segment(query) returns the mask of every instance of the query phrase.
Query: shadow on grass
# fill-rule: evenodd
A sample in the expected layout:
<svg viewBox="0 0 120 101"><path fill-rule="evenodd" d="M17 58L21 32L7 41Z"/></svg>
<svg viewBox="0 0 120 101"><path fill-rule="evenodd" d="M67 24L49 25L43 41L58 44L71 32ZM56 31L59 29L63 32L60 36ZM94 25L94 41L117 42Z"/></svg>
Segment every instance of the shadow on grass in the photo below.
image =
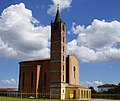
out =
<svg viewBox="0 0 120 101"><path fill-rule="evenodd" d="M66 100L59 100L55 99L57 100L53 99L40 99L28 98L24 98L10 97L4 97L0 96L0 101L90 101L88 100L76 100L72 99Z"/></svg>

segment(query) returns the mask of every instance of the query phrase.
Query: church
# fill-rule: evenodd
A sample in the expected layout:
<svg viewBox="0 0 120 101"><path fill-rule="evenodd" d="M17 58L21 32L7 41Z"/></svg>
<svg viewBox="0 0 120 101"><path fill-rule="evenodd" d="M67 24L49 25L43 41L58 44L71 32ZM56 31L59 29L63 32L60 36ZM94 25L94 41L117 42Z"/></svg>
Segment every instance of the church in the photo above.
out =
<svg viewBox="0 0 120 101"><path fill-rule="evenodd" d="M51 21L51 45L50 58L41 59L37 59L22 61L19 63L20 67L19 74L19 96L22 97L30 97L39 98L58 99L62 99L62 100L66 99L70 99L87 100L91 99L91 90L87 88L83 87L79 84L79 62L76 56L74 55L66 55L66 27L65 22L63 22L60 16L59 8L58 6L55 19L52 23Z"/></svg>

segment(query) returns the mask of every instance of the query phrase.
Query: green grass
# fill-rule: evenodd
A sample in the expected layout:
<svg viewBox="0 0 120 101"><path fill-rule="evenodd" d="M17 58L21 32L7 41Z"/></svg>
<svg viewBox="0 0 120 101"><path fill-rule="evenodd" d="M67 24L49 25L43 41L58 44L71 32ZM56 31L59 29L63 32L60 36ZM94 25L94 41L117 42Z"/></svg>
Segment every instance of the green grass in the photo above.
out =
<svg viewBox="0 0 120 101"><path fill-rule="evenodd" d="M1 97L0 95L0 101L87 101L85 100L57 100L45 99L33 99L25 98L21 98L9 97Z"/></svg>

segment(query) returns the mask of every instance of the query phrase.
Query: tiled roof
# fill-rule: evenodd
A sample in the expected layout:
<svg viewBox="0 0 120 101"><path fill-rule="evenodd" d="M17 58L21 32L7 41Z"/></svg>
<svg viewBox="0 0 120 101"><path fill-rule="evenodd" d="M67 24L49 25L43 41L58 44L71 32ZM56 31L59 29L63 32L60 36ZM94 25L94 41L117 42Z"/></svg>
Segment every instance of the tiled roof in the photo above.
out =
<svg viewBox="0 0 120 101"><path fill-rule="evenodd" d="M69 84L65 87L69 88L73 88L71 87L78 88L89 89L82 86L73 84Z"/></svg>
<svg viewBox="0 0 120 101"><path fill-rule="evenodd" d="M115 87L117 85L113 84L105 84L103 85L96 86L99 88L102 87Z"/></svg>
<svg viewBox="0 0 120 101"><path fill-rule="evenodd" d="M33 58L35 59L25 60L24 60L18 63L30 62L41 61L50 60L50 58ZM70 55L67 56L74 56L77 58L75 59L79 59L76 57L76 55L72 55L74 54Z"/></svg>
<svg viewBox="0 0 120 101"><path fill-rule="evenodd" d="M18 89L16 88L0 88L0 91L16 91Z"/></svg>

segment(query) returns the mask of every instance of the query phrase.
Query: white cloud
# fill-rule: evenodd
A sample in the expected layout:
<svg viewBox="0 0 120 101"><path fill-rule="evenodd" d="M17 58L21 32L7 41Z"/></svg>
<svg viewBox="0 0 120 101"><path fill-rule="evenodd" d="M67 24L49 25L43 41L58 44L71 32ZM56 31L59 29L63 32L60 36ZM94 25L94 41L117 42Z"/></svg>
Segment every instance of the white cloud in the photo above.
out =
<svg viewBox="0 0 120 101"><path fill-rule="evenodd" d="M12 78L13 79L7 80L2 80L0 83L2 84L6 84L4 85L9 84L17 84L17 80L16 80Z"/></svg>
<svg viewBox="0 0 120 101"><path fill-rule="evenodd" d="M0 87L7 87L10 88L8 87L14 88L12 87L18 88L18 80L16 80L12 78L11 79L1 80L0 81Z"/></svg>
<svg viewBox="0 0 120 101"><path fill-rule="evenodd" d="M24 7L26 6L22 3L19 4L14 5L10 5L12 6L5 8L0 17L0 52L1 56L8 57L20 58L24 58L45 57L49 57L49 41L47 40L50 40L50 26L40 26L38 21L32 16L32 11Z"/></svg>
<svg viewBox="0 0 120 101"><path fill-rule="evenodd" d="M68 54L74 53L75 54L78 56L79 60L86 62L109 63L113 62L120 61L120 50L118 46L119 46L120 40L120 22L117 21L107 22L104 20L103 21L97 20L96 19L92 22L93 23L85 28L85 26L77 25L74 22L71 29L69 32L71 33L78 34L78 38L77 39L70 42L67 45L67 49ZM74 44L73 45L73 41L76 43Z"/></svg>
<svg viewBox="0 0 120 101"><path fill-rule="evenodd" d="M49 5L49 9L48 9L47 13L53 15L56 13L57 5L59 4L60 11L64 10L64 9L72 7L71 6L72 0L52 0L53 4L51 5Z"/></svg>
<svg viewBox="0 0 120 101"><path fill-rule="evenodd" d="M97 88L97 86L105 84L101 81L90 81L92 82L88 81L84 81L86 82L81 82L82 86L88 87L87 88L91 86L95 88L96 90Z"/></svg>
<svg viewBox="0 0 120 101"><path fill-rule="evenodd" d="M37 57L42 58L49 57L50 47L49 49L50 31L50 26L40 26L38 21L32 16L32 11L26 8L25 9L25 4L21 3L20 4L12 5L4 10L1 15L0 18L0 56L3 57L22 58L22 59L27 58L32 58ZM106 63L120 61L120 49L116 46L119 46L120 40L120 22L117 21L107 22L105 20L101 21L95 19L92 23L92 24L86 27L85 26L77 25L74 22L71 29L69 32L71 33L78 34L78 38L73 40L67 44L67 53L70 54L76 54L79 59L80 60L84 62ZM69 6L63 6L63 1L54 0L53 5L49 6L51 7L58 4L58 3L62 5L61 10L67 8L69 8L72 1L73 0L68 0L64 1L64 3Z"/></svg>

